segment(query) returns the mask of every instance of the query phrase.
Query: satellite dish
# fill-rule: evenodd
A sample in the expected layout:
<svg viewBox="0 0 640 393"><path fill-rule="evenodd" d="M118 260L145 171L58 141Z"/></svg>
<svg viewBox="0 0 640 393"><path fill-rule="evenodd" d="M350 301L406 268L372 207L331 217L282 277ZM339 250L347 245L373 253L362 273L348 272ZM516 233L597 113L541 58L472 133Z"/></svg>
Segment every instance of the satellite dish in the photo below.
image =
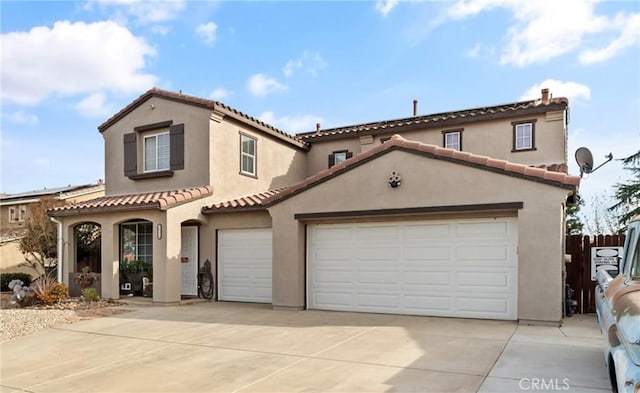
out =
<svg viewBox="0 0 640 393"><path fill-rule="evenodd" d="M592 154L588 148L584 147L581 147L576 150L575 157L578 165L580 169L581 174L586 173L588 174L592 172L593 168L593 158Z"/></svg>
<svg viewBox="0 0 640 393"><path fill-rule="evenodd" d="M581 147L576 150L575 157L578 165L580 169L580 176L582 177L584 173L588 174L592 173L613 159L612 152L605 156L607 160L594 169L593 166L593 156L591 152L587 147Z"/></svg>

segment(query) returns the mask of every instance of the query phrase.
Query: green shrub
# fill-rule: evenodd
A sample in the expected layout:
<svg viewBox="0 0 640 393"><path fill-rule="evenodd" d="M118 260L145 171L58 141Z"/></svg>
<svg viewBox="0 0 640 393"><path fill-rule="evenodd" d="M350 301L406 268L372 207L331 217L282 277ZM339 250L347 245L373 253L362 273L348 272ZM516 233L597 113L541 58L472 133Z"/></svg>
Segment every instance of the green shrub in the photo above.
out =
<svg viewBox="0 0 640 393"><path fill-rule="evenodd" d="M98 301L100 298L96 289L94 288L86 288L81 291L81 294L85 301L89 302Z"/></svg>
<svg viewBox="0 0 640 393"><path fill-rule="evenodd" d="M32 276L27 273L5 273L0 275L0 291L8 291L12 290L8 287L8 283L16 279L21 280L25 286L29 287L32 281Z"/></svg>

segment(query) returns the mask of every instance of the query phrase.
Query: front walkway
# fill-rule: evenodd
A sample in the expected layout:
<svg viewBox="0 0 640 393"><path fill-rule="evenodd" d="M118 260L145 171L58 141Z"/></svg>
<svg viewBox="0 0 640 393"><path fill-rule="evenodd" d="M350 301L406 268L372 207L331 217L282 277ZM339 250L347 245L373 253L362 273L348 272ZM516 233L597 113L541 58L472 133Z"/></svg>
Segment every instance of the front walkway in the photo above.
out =
<svg viewBox="0 0 640 393"><path fill-rule="evenodd" d="M593 318L573 317L561 328L519 326L511 322L311 311L272 311L269 306L226 303L197 303L174 307L132 305L133 312L48 329L1 344L1 391L66 392L292 392L306 391L367 392L503 392L532 391L531 384L535 379L559 378L559 384L567 382L570 392L606 392L608 385L604 369L600 338Z"/></svg>

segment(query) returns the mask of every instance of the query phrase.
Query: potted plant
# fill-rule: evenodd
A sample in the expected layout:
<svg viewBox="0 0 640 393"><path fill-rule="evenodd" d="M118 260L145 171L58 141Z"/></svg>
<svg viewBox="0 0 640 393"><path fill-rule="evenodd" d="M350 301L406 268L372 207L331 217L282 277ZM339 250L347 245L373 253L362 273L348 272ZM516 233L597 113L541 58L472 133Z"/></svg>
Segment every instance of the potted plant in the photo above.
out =
<svg viewBox="0 0 640 393"><path fill-rule="evenodd" d="M77 273L74 279L76 283L80 285L82 288L86 288L90 286L95 281L95 277L91 274L89 266L84 266L86 267L83 267L80 273Z"/></svg>
<svg viewBox="0 0 640 393"><path fill-rule="evenodd" d="M131 261L126 261L121 264L121 272L125 282L131 283L131 291L137 294L142 294L143 286L142 278L145 277L152 278L152 265L142 260L133 260Z"/></svg>

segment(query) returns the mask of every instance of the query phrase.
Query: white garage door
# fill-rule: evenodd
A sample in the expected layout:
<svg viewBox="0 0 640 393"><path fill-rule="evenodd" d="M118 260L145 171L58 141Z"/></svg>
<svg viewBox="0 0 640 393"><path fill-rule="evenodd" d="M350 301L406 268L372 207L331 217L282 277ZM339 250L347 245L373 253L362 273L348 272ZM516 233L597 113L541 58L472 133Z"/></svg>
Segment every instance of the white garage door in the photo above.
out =
<svg viewBox="0 0 640 393"><path fill-rule="evenodd" d="M516 320L517 316L517 222L515 218L445 221L424 221L354 224L326 224L310 226L308 250L308 308L315 309L479 318Z"/></svg>
<svg viewBox="0 0 640 393"><path fill-rule="evenodd" d="M272 303L272 229L239 229L237 230L222 230L218 231L219 289L220 300L262 303Z"/></svg>

